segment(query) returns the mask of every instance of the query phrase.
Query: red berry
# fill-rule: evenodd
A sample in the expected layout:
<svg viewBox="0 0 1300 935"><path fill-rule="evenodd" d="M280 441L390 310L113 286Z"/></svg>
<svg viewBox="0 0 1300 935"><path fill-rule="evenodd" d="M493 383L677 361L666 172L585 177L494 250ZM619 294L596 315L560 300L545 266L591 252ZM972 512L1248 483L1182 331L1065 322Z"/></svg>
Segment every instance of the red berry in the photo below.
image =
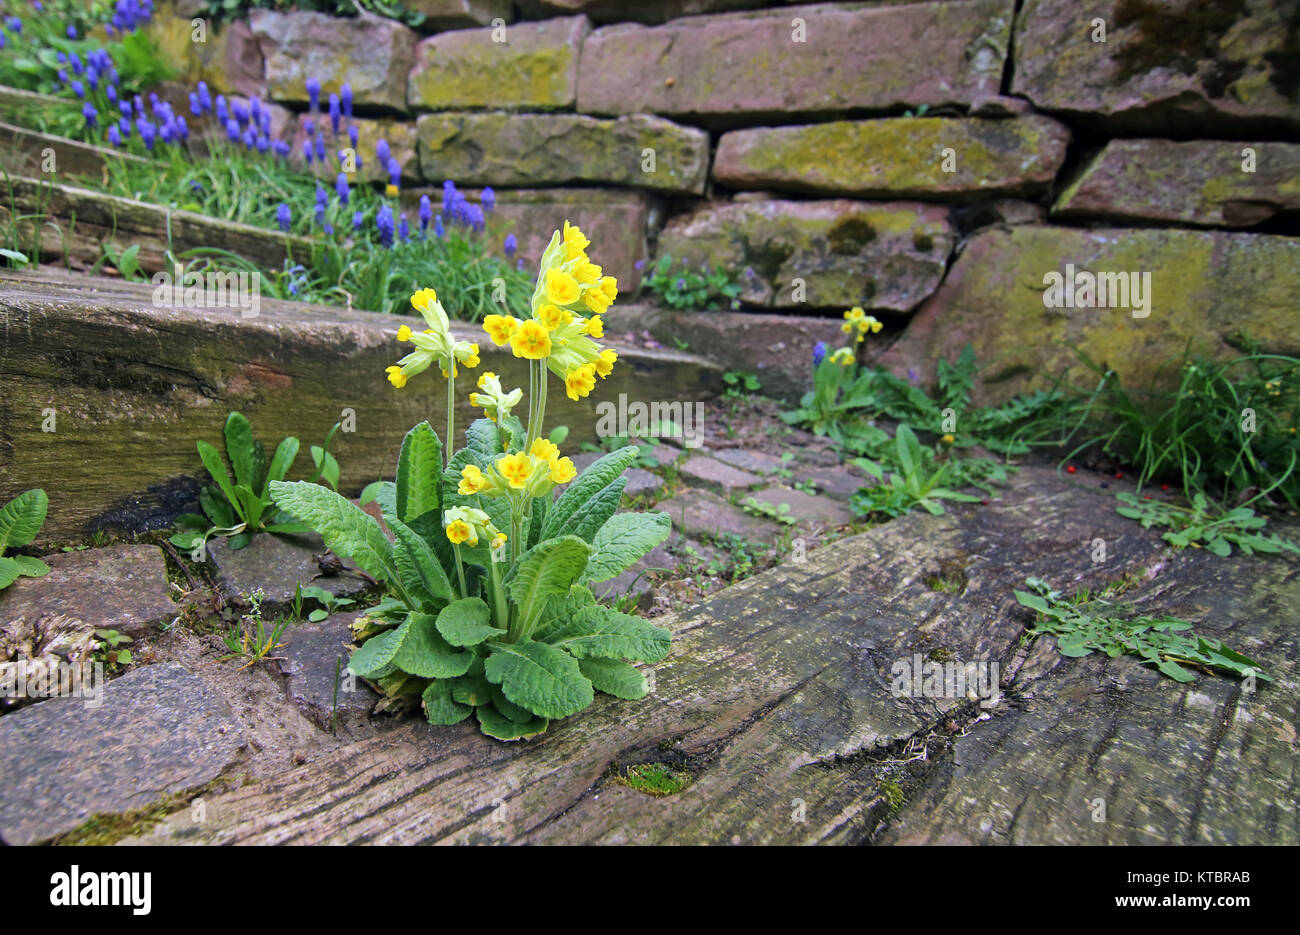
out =
<svg viewBox="0 0 1300 935"><path fill-rule="evenodd" d="M1115 475L1115 479L1123 479L1123 475L1122 472L1117 472Z"/></svg>
<svg viewBox="0 0 1300 935"><path fill-rule="evenodd" d="M1144 499L1149 500L1151 499L1150 495L1144 495Z"/></svg>
<svg viewBox="0 0 1300 935"><path fill-rule="evenodd" d="M980 500L981 504L986 506L991 504L990 503L990 499L985 498Z"/></svg>
<svg viewBox="0 0 1300 935"><path fill-rule="evenodd" d="M1169 489L1168 485L1166 484L1162 484L1161 486L1161 490L1164 491L1168 491Z"/></svg>
<svg viewBox="0 0 1300 935"><path fill-rule="evenodd" d="M1067 473L1073 474L1077 471L1074 465L1070 465L1066 467Z"/></svg>

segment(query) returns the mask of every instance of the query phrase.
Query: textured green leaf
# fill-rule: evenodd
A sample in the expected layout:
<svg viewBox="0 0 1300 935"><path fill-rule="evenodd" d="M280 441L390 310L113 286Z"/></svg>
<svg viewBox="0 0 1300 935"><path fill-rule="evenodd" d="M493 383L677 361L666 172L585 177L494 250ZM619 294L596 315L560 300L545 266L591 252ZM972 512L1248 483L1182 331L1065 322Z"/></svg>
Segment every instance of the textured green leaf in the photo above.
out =
<svg viewBox="0 0 1300 935"><path fill-rule="evenodd" d="M226 449L234 474L236 484L243 485L251 489L257 486L255 447L251 426L247 418L238 412L231 412L226 420L224 431Z"/></svg>
<svg viewBox="0 0 1300 935"><path fill-rule="evenodd" d="M596 601L590 590L582 585L573 585L565 595L553 595L546 600L534 626L532 638L538 641L546 642L551 632L560 626L565 625L583 609L595 605Z"/></svg>
<svg viewBox="0 0 1300 935"><path fill-rule="evenodd" d="M489 644L491 653L485 661L485 675L490 682L500 685L508 700L544 718L561 718L585 709L594 697L591 683L582 674L575 658L550 645L529 641L508 644L496 642Z"/></svg>
<svg viewBox="0 0 1300 935"><path fill-rule="evenodd" d="M490 704L498 689L494 686L482 675L467 674L447 681L451 686L452 696L455 701L465 705L476 706Z"/></svg>
<svg viewBox="0 0 1300 935"><path fill-rule="evenodd" d="M532 720L534 715L525 709L514 704L507 699L499 687L492 686L491 706L510 720L518 724L525 724Z"/></svg>
<svg viewBox="0 0 1300 935"><path fill-rule="evenodd" d="M644 697L649 692L644 673L625 662L619 660L606 658L587 658L579 660L580 670L592 683L596 690L627 700L634 700Z"/></svg>
<svg viewBox="0 0 1300 935"><path fill-rule="evenodd" d="M0 556L9 548L29 544L39 532L45 520L48 508L48 497L43 489L35 488L23 492L8 502L0 511Z"/></svg>
<svg viewBox="0 0 1300 935"><path fill-rule="evenodd" d="M349 658L348 669L355 675L365 678L372 678L378 676L389 666L400 649L410 630L409 617L407 621L396 628L377 635L368 640Z"/></svg>
<svg viewBox="0 0 1300 935"><path fill-rule="evenodd" d="M581 580L592 582L605 581L624 571L656 546L666 540L671 530L671 520L666 513L623 513L612 516L597 532L592 540L594 550Z"/></svg>
<svg viewBox="0 0 1300 935"><path fill-rule="evenodd" d="M51 569L47 564L37 558L26 556L11 556L11 560L18 564L20 576L33 577L40 577L50 573Z"/></svg>
<svg viewBox="0 0 1300 935"><path fill-rule="evenodd" d="M471 714L471 708L454 700L451 682L440 679L432 682L422 694L422 702L428 722L435 725L451 726L464 720Z"/></svg>
<svg viewBox="0 0 1300 935"><path fill-rule="evenodd" d="M568 488L550 508L540 536L543 540L551 539L587 501L601 492L630 466L640 451L636 446L627 446L600 458L569 484Z"/></svg>
<svg viewBox="0 0 1300 935"><path fill-rule="evenodd" d="M454 595L445 570L424 539L395 517L391 517L389 523L396 540L393 549L394 564L403 586L410 596L433 611L452 601Z"/></svg>
<svg viewBox="0 0 1300 935"><path fill-rule="evenodd" d="M534 718L526 724L518 724L503 715L491 705L484 705L474 709L482 731L486 735L499 740L508 741L527 739L542 733L549 727L549 721L544 718Z"/></svg>
<svg viewBox="0 0 1300 935"><path fill-rule="evenodd" d="M481 458L492 460L499 458L503 452L498 426L490 420L481 418L473 421L466 431L466 447L477 454Z"/></svg>
<svg viewBox="0 0 1300 935"><path fill-rule="evenodd" d="M548 633L547 643L564 650L578 658L600 657L654 662L662 659L670 651L671 633L638 617L617 612L599 605L582 609L566 623L559 624Z"/></svg>
<svg viewBox="0 0 1300 935"><path fill-rule="evenodd" d="M220 491L218 487L210 484L200 488L199 499L200 505L212 525L222 528L229 528L235 526L238 520L230 505L220 497Z"/></svg>
<svg viewBox="0 0 1300 935"><path fill-rule="evenodd" d="M408 618L409 631L392 660L393 664L403 671L426 678L450 678L463 675L468 671L475 657L473 651L459 651L450 646L437 631L435 616L413 611Z"/></svg>
<svg viewBox="0 0 1300 935"><path fill-rule="evenodd" d="M590 546L577 537L568 536L543 541L520 557L504 584L519 610L527 633L541 610L543 601L549 596L567 594L570 587L584 571L590 552Z"/></svg>
<svg viewBox="0 0 1300 935"><path fill-rule="evenodd" d="M627 482L625 478L619 477L604 488L582 505L558 531L560 535L568 534L576 536L590 543L598 531L617 511Z"/></svg>
<svg viewBox="0 0 1300 935"><path fill-rule="evenodd" d="M440 507L440 481L443 471L441 442L427 421L418 424L405 435L399 455L396 476L396 511L399 519L408 522Z"/></svg>
<svg viewBox="0 0 1300 935"><path fill-rule="evenodd" d="M0 557L0 589L6 588L16 580L21 574L21 567L14 559L6 557Z"/></svg>
<svg viewBox="0 0 1300 935"><path fill-rule="evenodd" d="M317 531L334 554L352 559L358 567L378 580L392 580L397 577L391 544L375 520L347 499L327 488L303 481L289 482L278 481L270 484L272 495L279 506Z"/></svg>
<svg viewBox="0 0 1300 935"><path fill-rule="evenodd" d="M490 625L490 612L487 604L479 598L466 598L449 603L437 616L437 630L452 646L469 647L474 646L490 638L504 634L506 630L496 628Z"/></svg>

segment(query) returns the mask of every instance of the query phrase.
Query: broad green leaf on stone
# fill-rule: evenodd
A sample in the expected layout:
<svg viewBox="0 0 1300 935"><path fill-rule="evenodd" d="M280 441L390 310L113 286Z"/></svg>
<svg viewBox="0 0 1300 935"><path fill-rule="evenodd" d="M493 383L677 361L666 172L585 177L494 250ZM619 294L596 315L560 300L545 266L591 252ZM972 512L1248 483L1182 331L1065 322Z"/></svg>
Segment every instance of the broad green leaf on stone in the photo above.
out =
<svg viewBox="0 0 1300 935"><path fill-rule="evenodd" d="M591 683L580 671L576 659L555 647L531 641L523 641L516 643L489 643L491 653L485 661L485 674L489 681L500 686L508 700L544 718L561 718L578 712L590 705L594 697Z"/></svg>
<svg viewBox="0 0 1300 935"><path fill-rule="evenodd" d="M410 596L425 606L431 612L450 602L453 597L452 588L445 571L425 540L394 516L389 523L396 540L393 547L393 561L402 584Z"/></svg>
<svg viewBox="0 0 1300 935"><path fill-rule="evenodd" d="M602 582L614 577L628 568L656 546L666 540L671 530L671 519L663 512L614 514L598 531L592 541L594 550L581 581Z"/></svg>
<svg viewBox="0 0 1300 935"><path fill-rule="evenodd" d="M6 557L0 557L0 589L6 588L16 580L22 573L21 567L14 559Z"/></svg>
<svg viewBox="0 0 1300 935"><path fill-rule="evenodd" d="M542 607L542 602L549 596L566 594L584 570L590 553L590 546L572 535L559 538L545 540L521 556L505 582L507 590L520 612L525 628L531 627Z"/></svg>
<svg viewBox="0 0 1300 935"><path fill-rule="evenodd" d="M410 629L391 662L403 671L426 678L450 678L463 675L468 671L474 658L474 652L466 650L458 651L449 645L437 631L435 616L413 611L404 625Z"/></svg>
<svg viewBox="0 0 1300 935"><path fill-rule="evenodd" d="M299 450L299 442L297 438L290 436L281 441L272 458L267 474L267 482L283 480L296 458ZM260 492L263 499L266 495L266 487Z"/></svg>
<svg viewBox="0 0 1300 935"><path fill-rule="evenodd" d="M20 569L19 573L21 576L34 577L40 577L50 573L51 570L48 565L39 559L32 557L18 555L20 556L11 556L10 559L18 564Z"/></svg>
<svg viewBox="0 0 1300 935"><path fill-rule="evenodd" d="M590 543L602 526L616 513L627 482L625 478L618 477L575 511L569 519L558 531L559 535L570 534Z"/></svg>
<svg viewBox="0 0 1300 935"><path fill-rule="evenodd" d="M601 492L630 466L639 453L637 446L626 446L599 459L568 485L567 489L549 509L541 534L543 540L553 538L575 513L589 500Z"/></svg>
<svg viewBox="0 0 1300 935"><path fill-rule="evenodd" d="M372 482L363 489L359 498L359 505L363 506L372 501L380 506L381 512L396 513L396 484L391 481L380 480Z"/></svg>
<svg viewBox="0 0 1300 935"><path fill-rule="evenodd" d="M259 524L264 507L264 501L249 487L241 483L233 487L244 517L250 526L250 531L255 531Z"/></svg>
<svg viewBox="0 0 1300 935"><path fill-rule="evenodd" d="M578 658L598 657L653 662L664 658L670 650L671 636L669 631L632 615L624 614L596 604L582 610L567 622L557 625L547 634L547 643L564 650Z"/></svg>
<svg viewBox="0 0 1300 935"><path fill-rule="evenodd" d="M347 499L327 488L303 481L289 482L271 482L271 492L277 504L297 519L307 523L321 535L327 547L341 557L351 558L359 568L379 580L393 580L396 576L391 543L373 518Z"/></svg>
<svg viewBox="0 0 1300 935"><path fill-rule="evenodd" d="M517 724L500 713L491 705L483 705L474 709L482 731L486 735L502 741L511 741L531 738L545 732L549 725L549 720L537 716L525 724Z"/></svg>
<svg viewBox="0 0 1300 935"><path fill-rule="evenodd" d="M405 435L399 454L396 475L396 511L399 519L408 522L440 507L440 480L442 472L442 445L428 421L416 425Z"/></svg>
<svg viewBox="0 0 1300 935"><path fill-rule="evenodd" d="M355 652L351 655L348 665L349 670L358 677L369 678L376 678L390 666L410 631L409 619L398 627L375 636L368 640Z"/></svg>
<svg viewBox="0 0 1300 935"><path fill-rule="evenodd" d="M227 454L234 472L236 484L243 485L251 489L257 484L254 441L249 421L240 412L231 412L225 424L224 433Z"/></svg>
<svg viewBox="0 0 1300 935"><path fill-rule="evenodd" d="M468 647L477 645L492 637L504 634L506 630L490 626L490 612L487 604L479 598L466 598L449 603L438 615L436 624L438 632L453 646Z"/></svg>
<svg viewBox="0 0 1300 935"><path fill-rule="evenodd" d="M6 549L28 544L36 537L44 523L48 508L48 499L44 489L36 488L19 494L0 509L0 556Z"/></svg>
<svg viewBox="0 0 1300 935"><path fill-rule="evenodd" d="M242 509L230 480L225 466L218 451L210 444L201 440L195 443L204 466L232 506L237 509Z"/></svg>
<svg viewBox="0 0 1300 935"><path fill-rule="evenodd" d="M635 700L644 697L649 692L644 674L633 666L620 660L605 658L587 658L579 660L580 670L592 683L596 690L627 700Z"/></svg>
<svg viewBox="0 0 1300 935"><path fill-rule="evenodd" d="M465 720L471 713L471 708L454 700L451 685L447 680L434 680L425 690L422 695L422 702L428 722L435 725L450 726Z"/></svg>

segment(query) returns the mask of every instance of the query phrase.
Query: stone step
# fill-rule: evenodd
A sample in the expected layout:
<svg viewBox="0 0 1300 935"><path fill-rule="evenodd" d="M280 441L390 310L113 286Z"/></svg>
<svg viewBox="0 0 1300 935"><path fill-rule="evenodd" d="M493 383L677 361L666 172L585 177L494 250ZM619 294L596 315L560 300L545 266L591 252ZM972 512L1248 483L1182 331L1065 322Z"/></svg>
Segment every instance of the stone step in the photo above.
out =
<svg viewBox="0 0 1300 935"><path fill-rule="evenodd" d="M304 448L292 477L302 474L310 460L306 446L319 443L346 408L355 414L356 432L337 434L333 450L342 466L342 489L353 497L371 480L392 474L400 441L410 426L428 418L441 435L445 430L445 387L427 375L400 392L388 385L383 371L405 352L396 339L397 328L413 318L264 299L256 317L242 318L236 309L187 309L154 305L153 287L41 270L37 272L0 271L0 355L6 362L5 404L0 410L0 495L5 500L30 487L49 486L50 510L41 541L82 537L101 527L134 530L165 528L177 514L193 508L199 480L208 482L194 445L199 438L218 444L228 412L238 409L250 418L256 438L272 443L295 434ZM566 453L596 438L597 403L626 394L630 399L707 400L721 390L721 367L688 353L624 347L611 341L621 360L590 397L575 403L554 387L548 400L547 425L569 425ZM457 323L456 335L481 344L482 370L496 371L507 386L528 386L525 362L491 343L479 327ZM458 402L458 444L470 420L482 413L468 405L468 382L462 381ZM60 464L58 484L51 487L50 464ZM42 429L53 409L55 431Z"/></svg>
<svg viewBox="0 0 1300 935"><path fill-rule="evenodd" d="M1204 552L1172 556L1158 536L1115 514L1109 494L1065 481L1049 469L1024 468L994 505L955 508L942 516L914 513L732 586L677 618L659 618L676 633L672 655L654 668L653 691L638 703L605 699L532 742L502 746L466 725L440 729L413 722L331 753L287 774L209 798L209 820L197 829L183 812L137 840L146 843L858 843L876 836L941 840L1004 841L1014 815L1014 839L1026 843L1193 843L1230 838L1239 843L1300 843L1290 806L1298 793L1286 720L1296 701L1296 637L1266 604L1300 597L1287 562L1267 557L1219 559ZM1259 657L1277 681L1246 698L1235 680L1203 675L1190 686L1151 676L1134 658L1065 660L1046 638L1025 657L1019 646L1030 618L1010 594L1031 572L1070 590L1137 575L1145 610L1186 612L1205 632ZM890 690L898 666L919 657L1001 665L1014 706L996 695L975 706L963 698L897 696ZM648 762L666 762L690 774L690 785L668 797L654 798L602 778ZM1091 822L1085 796L1106 795L1111 819ZM1111 544L1109 562L1093 564L1090 543L1099 536ZM1047 748L1066 755L1065 775ZM898 801L898 777L914 792ZM1158 737L1153 747L1131 738Z"/></svg>

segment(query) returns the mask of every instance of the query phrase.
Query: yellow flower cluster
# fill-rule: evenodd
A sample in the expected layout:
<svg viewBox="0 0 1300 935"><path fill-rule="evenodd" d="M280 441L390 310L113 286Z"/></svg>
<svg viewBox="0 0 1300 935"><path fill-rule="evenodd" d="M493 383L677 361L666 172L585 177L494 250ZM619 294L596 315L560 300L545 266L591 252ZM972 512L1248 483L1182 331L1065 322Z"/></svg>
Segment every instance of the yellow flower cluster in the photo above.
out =
<svg viewBox="0 0 1300 935"><path fill-rule="evenodd" d="M458 492L462 495L482 494L489 497L498 497L513 491L524 491L531 497L547 495L555 485L569 483L576 475L576 468L570 458L560 456L558 448L547 439L537 438L528 453L520 452L504 455L485 473L477 465L467 465L462 470Z"/></svg>
<svg viewBox="0 0 1300 935"><path fill-rule="evenodd" d="M476 508L454 507L444 512L445 534L450 542L457 545L464 543L471 547L477 547L480 537L488 539L490 547L495 550L504 545L508 537L494 526L488 514Z"/></svg>
<svg viewBox="0 0 1300 935"><path fill-rule="evenodd" d="M617 297L617 279L603 274L602 268L592 262L585 252L591 241L579 229L565 220L562 231L556 231L541 259L537 284L532 299L532 316L522 322L510 315L488 315L484 321L484 329L496 346L509 344L516 357L546 361L548 369L563 381L569 398L576 400L588 395L594 387L597 377L606 378L612 370L617 354L591 340L604 335L602 315Z"/></svg>
<svg viewBox="0 0 1300 935"><path fill-rule="evenodd" d="M517 388L507 394L504 390L499 377L494 373L489 371L481 374L477 382L478 392L469 393L469 401L471 405L483 408L485 416L493 422L510 415L511 410L522 400L522 390Z"/></svg>
<svg viewBox="0 0 1300 935"><path fill-rule="evenodd" d="M844 313L845 322L841 326L841 331L847 334L857 333L857 342L860 343L864 340L867 333L878 333L882 327L882 323L873 316L867 315L862 307L855 307Z"/></svg>
<svg viewBox="0 0 1300 935"><path fill-rule="evenodd" d="M421 289L411 296L411 304L422 316L429 327L421 332L415 332L407 325L400 326L397 337L399 341L409 341L415 345L415 350L398 361L396 365L386 368L389 382L395 387L403 388L410 377L422 372L435 362L439 364L444 377L458 374L458 363L470 368L476 367L480 363L479 346L475 343L454 340L451 334L449 319L433 289Z"/></svg>
<svg viewBox="0 0 1300 935"><path fill-rule="evenodd" d="M838 363L845 367L852 366L855 362L856 358L853 348L849 347L842 347L832 351L829 355L829 360L833 363Z"/></svg>

